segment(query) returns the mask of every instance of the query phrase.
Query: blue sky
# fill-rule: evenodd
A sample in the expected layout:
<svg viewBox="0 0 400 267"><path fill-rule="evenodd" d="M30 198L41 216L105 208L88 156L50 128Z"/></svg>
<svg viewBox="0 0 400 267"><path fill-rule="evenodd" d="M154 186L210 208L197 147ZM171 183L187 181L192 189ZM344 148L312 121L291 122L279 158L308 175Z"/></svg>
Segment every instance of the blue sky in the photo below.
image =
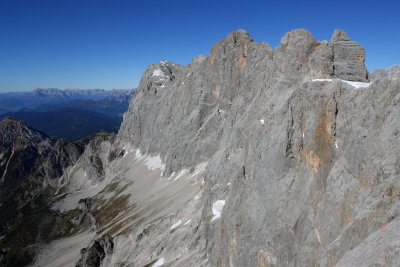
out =
<svg viewBox="0 0 400 267"><path fill-rule="evenodd" d="M208 54L213 44L222 39L230 32L237 29L246 29L256 41L268 42L272 47L276 47L284 34L292 29L299 28L307 28L318 40L329 39L335 28L342 28L349 34L350 38L362 44L367 50L367 68L371 71L377 68L386 68L400 63L400 2L393 0L369 1L346 1L342 0L330 1L250 1L215 0L211 1L168 1L78 0L31 0L27 1L11 0L0 0L0 91L31 90L38 87L75 88L131 88L136 87L146 66L165 59L185 65L197 54Z"/></svg>

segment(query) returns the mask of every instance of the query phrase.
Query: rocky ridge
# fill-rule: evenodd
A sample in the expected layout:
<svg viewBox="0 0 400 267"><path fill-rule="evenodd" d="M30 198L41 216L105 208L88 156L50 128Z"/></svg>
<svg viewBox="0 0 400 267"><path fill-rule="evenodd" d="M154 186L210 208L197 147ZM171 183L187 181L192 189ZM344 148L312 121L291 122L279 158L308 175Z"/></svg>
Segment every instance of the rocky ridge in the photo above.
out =
<svg viewBox="0 0 400 267"><path fill-rule="evenodd" d="M213 47L209 56L198 56L187 66L162 61L147 68L117 136L93 141L75 164L67 169L53 187L58 189L52 200L54 210L62 214L66 225L73 225L70 234L52 242L38 251L34 264L38 266L70 265L75 262L80 266L309 266L395 266L400 262L398 236L400 225L400 190L399 107L400 88L398 66L369 75L364 65L365 52L362 46L352 41L344 31L336 29L330 42L317 40L307 31L302 29L288 32L275 50L266 43L257 43L243 30L233 32Z"/></svg>
<svg viewBox="0 0 400 267"><path fill-rule="evenodd" d="M393 239L387 242L382 240L388 233L399 228L399 159L398 138L400 109L397 104L400 89L397 75L390 68L370 80L364 64L365 52L360 45L350 40L344 31L336 29L330 42L318 42L307 30L294 30L284 36L278 48L272 49L267 43L257 43L244 31L239 30L230 34L212 48L210 56L197 58L186 67L164 62L149 67L144 74L136 96L132 101L118 135L122 139L126 139L141 150L151 154L160 153L165 165L164 177L206 161L203 212L200 225L204 225L208 264L212 266L303 266L394 265L400 261L398 255L399 247ZM224 205L220 219L213 221L214 205L223 200ZM369 243L372 236L381 242ZM361 247L368 250L367 256Z"/></svg>
<svg viewBox="0 0 400 267"><path fill-rule="evenodd" d="M56 141L29 127L22 122L11 118L5 118L0 123L0 212L1 216L0 221L0 264L8 266L19 266L28 263L32 260L36 245L45 243L54 238L53 225L58 219L58 214L50 211L48 199L55 193L51 186L58 183L58 178L63 175L66 168L76 162L82 152L82 148L63 139Z"/></svg>

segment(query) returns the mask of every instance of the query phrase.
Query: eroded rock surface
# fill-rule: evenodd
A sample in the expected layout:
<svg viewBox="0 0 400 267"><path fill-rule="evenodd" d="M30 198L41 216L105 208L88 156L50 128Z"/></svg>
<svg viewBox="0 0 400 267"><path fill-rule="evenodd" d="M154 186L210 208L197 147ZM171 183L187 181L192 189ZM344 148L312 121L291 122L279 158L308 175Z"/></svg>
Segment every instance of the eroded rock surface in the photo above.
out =
<svg viewBox="0 0 400 267"><path fill-rule="evenodd" d="M399 211L399 174L400 168L398 139L400 109L397 104L400 90L397 74L385 75L385 70L370 84L364 62L365 53L362 46L350 40L347 33L336 29L330 42L318 42L307 30L295 30L285 35L277 49L272 49L268 44L254 42L247 32L241 30L232 33L213 47L209 56L197 58L187 66L181 66L164 61L149 67L144 74L136 96L132 101L118 135L148 153L160 153L165 164L165 176L208 159L205 177L203 220L206 224L207 258L210 266L332 266L339 262L349 262L361 266L365 264L367 255L358 257L355 248L373 246L368 244L371 235L385 232L385 227L400 229L397 218ZM382 242L375 244L374 262L395 265L393 256L399 251L399 245L391 243L390 248ZM214 204L223 199L224 204L220 218L214 220ZM169 69L165 75L157 75L161 69Z"/></svg>
<svg viewBox="0 0 400 267"><path fill-rule="evenodd" d="M400 205L400 120L400 88L398 67L376 71L369 77L364 65L365 50L340 29L335 31L330 42L316 40L307 30L301 29L286 33L277 48L273 49L266 43L257 43L243 30L233 32L213 47L209 56L197 56L185 67L164 60L147 68L117 136L91 142L74 166L68 168L58 181L53 207L72 227L66 227L68 234L43 249L40 255L56 255L61 251L69 252L63 257L38 257L35 264L43 266L69 262L85 265L89 261L95 266L361 266L395 266L399 264L400 245L398 241ZM104 236L110 237L110 242L97 242ZM78 229L78 225L85 225L85 231Z"/></svg>

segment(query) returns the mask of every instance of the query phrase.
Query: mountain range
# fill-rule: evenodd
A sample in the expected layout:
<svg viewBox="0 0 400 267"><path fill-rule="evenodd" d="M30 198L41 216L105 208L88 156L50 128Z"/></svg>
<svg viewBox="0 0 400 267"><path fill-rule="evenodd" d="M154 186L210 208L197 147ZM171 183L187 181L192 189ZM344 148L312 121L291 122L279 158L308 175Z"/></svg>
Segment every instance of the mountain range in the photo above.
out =
<svg viewBox="0 0 400 267"><path fill-rule="evenodd" d="M369 73L365 66L365 49L342 30L335 30L330 41L319 41L306 29L296 29L285 34L275 50L266 43L258 43L244 30L234 31L213 46L209 56L198 55L186 66L163 60L147 67L134 97L130 101L118 133L94 137L85 147L63 140L56 141L16 120L5 119L0 123L1 171L0 211L3 215L0 232L0 264L4 266L156 266L398 266L400 262L400 149L399 144L400 118L400 66Z"/></svg>
<svg viewBox="0 0 400 267"><path fill-rule="evenodd" d="M122 121L122 114L127 110L130 97L136 92L133 90L79 90L37 89L32 92L26 93L14 93L0 94L0 107L3 107L3 111L0 110L0 118L11 117L23 121L32 127L44 133L53 138L65 138L69 140L74 141L99 132L116 132ZM15 109L19 108L19 110L7 112L5 108L9 108Z"/></svg>
<svg viewBox="0 0 400 267"><path fill-rule="evenodd" d="M53 88L38 88L30 92L18 92L0 93L0 109L8 111L17 111L23 108L35 108L41 105L48 104L56 104L65 103L74 100L95 100L93 101L109 98L119 101L127 101L132 95L133 89L116 89L112 90L96 89L64 89L64 90Z"/></svg>

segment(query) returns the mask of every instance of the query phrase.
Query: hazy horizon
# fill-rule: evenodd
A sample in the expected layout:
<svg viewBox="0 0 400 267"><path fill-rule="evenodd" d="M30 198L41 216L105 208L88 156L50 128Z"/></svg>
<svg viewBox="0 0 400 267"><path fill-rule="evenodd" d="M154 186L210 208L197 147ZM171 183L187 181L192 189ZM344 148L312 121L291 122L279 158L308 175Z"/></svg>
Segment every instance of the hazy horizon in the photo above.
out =
<svg viewBox="0 0 400 267"><path fill-rule="evenodd" d="M136 88L137 87L129 88L64 88L46 87L47 88L41 87L36 87L36 88L24 90L18 90L4 91L0 90L0 94L3 93L22 93L33 92L34 90L41 89L50 89L67 90L104 90L108 91L115 90L135 90Z"/></svg>

